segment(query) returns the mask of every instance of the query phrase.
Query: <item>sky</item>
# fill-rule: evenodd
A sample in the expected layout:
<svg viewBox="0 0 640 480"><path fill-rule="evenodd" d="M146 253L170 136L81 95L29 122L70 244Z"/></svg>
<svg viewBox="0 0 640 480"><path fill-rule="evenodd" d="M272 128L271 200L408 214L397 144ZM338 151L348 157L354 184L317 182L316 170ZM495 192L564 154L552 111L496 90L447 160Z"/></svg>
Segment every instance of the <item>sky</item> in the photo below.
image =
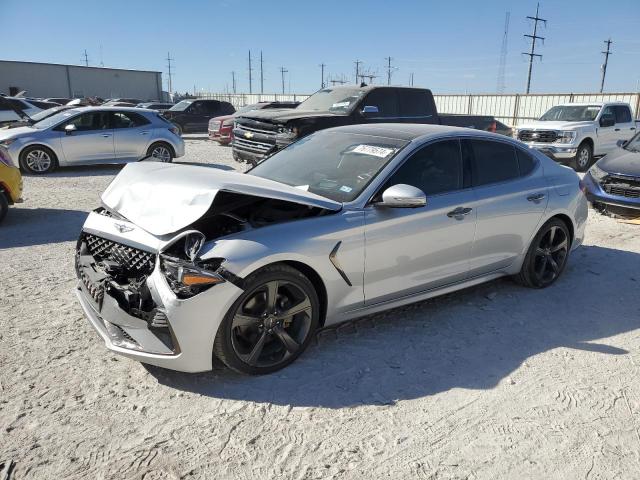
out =
<svg viewBox="0 0 640 480"><path fill-rule="evenodd" d="M264 59L264 93L281 93L282 87L280 68L285 67L285 92L306 94L320 89L321 63L325 63L325 78L354 80L356 59L362 61L361 69L379 76L373 83L387 83L387 57L392 57L392 85L408 85L412 73L414 85L430 88L436 93L496 93L506 11L510 13L505 74L505 93L524 93L529 59L521 54L530 50L530 40L522 36L531 33L533 23L525 18L535 14L536 2L531 0L392 0L260 0L180 0L102 0L1 0L0 59L75 64L84 64L84 50L91 66L163 71L163 87L167 89L167 53L173 58L173 91L232 91L232 71L236 71L236 92L249 92L248 51L253 53L253 93L260 93L260 51ZM544 57L534 62L531 93L598 92L606 39L613 40L604 91L627 92L640 90L640 5L637 0L541 0L539 16L548 20L537 33L546 39L535 51Z"/></svg>

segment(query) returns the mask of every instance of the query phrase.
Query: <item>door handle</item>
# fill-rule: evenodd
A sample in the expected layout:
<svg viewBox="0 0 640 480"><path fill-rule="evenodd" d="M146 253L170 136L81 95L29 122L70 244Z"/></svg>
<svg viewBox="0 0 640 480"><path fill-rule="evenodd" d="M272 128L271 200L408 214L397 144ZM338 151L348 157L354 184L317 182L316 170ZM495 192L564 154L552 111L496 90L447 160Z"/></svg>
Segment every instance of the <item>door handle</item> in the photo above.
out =
<svg viewBox="0 0 640 480"><path fill-rule="evenodd" d="M447 213L448 218L454 218L457 220L462 220L464 217L472 212L472 208L459 207Z"/></svg>
<svg viewBox="0 0 640 480"><path fill-rule="evenodd" d="M545 197L546 195L542 193L537 193L539 194L534 194L527 197L527 199L528 201L536 203L536 204L541 202Z"/></svg>
<svg viewBox="0 0 640 480"><path fill-rule="evenodd" d="M111 134L102 134L102 137L107 138L111 137Z"/></svg>
<svg viewBox="0 0 640 480"><path fill-rule="evenodd" d="M614 131L620 131L620 128L615 128Z"/></svg>
<svg viewBox="0 0 640 480"><path fill-rule="evenodd" d="M149 131L144 131L140 132L140 135L145 135L149 134Z"/></svg>
<svg viewBox="0 0 640 480"><path fill-rule="evenodd" d="M636 130L636 128L635 127L631 127L630 130Z"/></svg>

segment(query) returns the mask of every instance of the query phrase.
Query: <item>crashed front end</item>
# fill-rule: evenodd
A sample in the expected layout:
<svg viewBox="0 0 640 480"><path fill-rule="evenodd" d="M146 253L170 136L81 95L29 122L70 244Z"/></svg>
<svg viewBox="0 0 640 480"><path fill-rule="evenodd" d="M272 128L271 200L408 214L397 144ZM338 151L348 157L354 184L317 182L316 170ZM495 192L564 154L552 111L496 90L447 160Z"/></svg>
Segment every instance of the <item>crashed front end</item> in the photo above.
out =
<svg viewBox="0 0 640 480"><path fill-rule="evenodd" d="M168 240L154 236L101 208L91 213L77 242L75 264L78 280L76 294L86 315L109 349L142 362L176 370L191 372L211 370L211 341L227 309L242 290L224 277L233 278L222 266L222 259L193 262L184 255L173 255L188 247L189 236L182 234ZM216 295L214 302L204 293Z"/></svg>

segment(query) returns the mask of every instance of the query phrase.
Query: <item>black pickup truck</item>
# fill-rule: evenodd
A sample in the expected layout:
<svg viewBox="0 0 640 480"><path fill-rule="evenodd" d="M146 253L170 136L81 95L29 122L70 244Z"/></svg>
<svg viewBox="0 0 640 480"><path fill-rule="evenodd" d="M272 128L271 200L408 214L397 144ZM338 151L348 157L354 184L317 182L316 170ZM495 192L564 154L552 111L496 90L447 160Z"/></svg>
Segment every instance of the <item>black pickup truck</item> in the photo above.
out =
<svg viewBox="0 0 640 480"><path fill-rule="evenodd" d="M362 86L340 86L321 89L294 109L280 110L281 109L252 111L236 118L233 133L233 156L236 161L249 163L254 165L266 156L302 137L319 130L344 125L370 123L413 123L438 124L472 128L495 132L497 127L505 127L504 133L510 135L510 129L490 116L452 115L439 115L431 91L427 89L383 86Z"/></svg>

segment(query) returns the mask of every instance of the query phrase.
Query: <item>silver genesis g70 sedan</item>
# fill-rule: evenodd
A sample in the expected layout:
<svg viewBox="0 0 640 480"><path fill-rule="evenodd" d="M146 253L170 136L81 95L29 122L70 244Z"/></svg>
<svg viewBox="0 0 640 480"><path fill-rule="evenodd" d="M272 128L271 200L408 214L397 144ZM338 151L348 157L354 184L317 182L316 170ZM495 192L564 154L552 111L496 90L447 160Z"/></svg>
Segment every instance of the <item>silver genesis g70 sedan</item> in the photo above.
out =
<svg viewBox="0 0 640 480"><path fill-rule="evenodd" d="M187 372L211 370L214 355L235 371L251 374L270 373L294 361L304 350L317 329L355 317L417 301L504 276L513 276L523 285L534 288L548 287L561 275L570 254L583 240L588 205L575 172L510 138L474 130L428 125L377 124L340 127L311 134L273 155L245 174L204 167L154 163L129 163L102 194L102 206L89 215L77 244L76 269L79 280L76 293L84 312L109 349L145 363Z"/></svg>

